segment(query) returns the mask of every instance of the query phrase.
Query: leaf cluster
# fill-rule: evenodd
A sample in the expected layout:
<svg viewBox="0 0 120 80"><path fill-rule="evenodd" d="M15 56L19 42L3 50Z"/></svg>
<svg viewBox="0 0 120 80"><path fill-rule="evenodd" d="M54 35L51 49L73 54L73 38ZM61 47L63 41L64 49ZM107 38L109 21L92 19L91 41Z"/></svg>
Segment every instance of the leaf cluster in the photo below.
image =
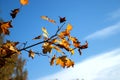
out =
<svg viewBox="0 0 120 80"><path fill-rule="evenodd" d="M49 57L50 59L51 57L50 61L50 65L52 65L56 63L56 65L59 65L64 68L66 67L68 68L72 66L73 68L74 64L74 60L73 62L70 58L69 59L64 51L66 51L71 54L69 55L74 55L75 53L76 48L81 56L81 50L84 49L88 48L88 44L87 40L86 43L82 45L81 46L81 42L75 37L71 35L71 31L73 30L73 26L69 23L66 23L67 19L66 21L66 17L59 17L59 21L61 26L58 26L58 27L55 33L51 36L49 36L48 30L44 27L42 27L41 32L42 30L42 34L38 35L39 36L33 38L33 40L38 40L40 41L36 43L28 46L26 46L27 43L20 49L17 48L17 45L21 43L19 42L7 41L3 44L0 47L0 55L2 55L1 58L6 58L11 56L11 55L23 53L21 52L24 51L28 52L28 56L32 58L32 60L35 56L35 54L36 54ZM7 22L1 22L0 25L0 34L9 35L10 33L9 28L11 28L13 27L11 23L20 11L21 6L20 8L17 8L13 10L12 9L10 14L12 18L13 19ZM47 16L41 16L42 19L54 24L57 24L55 20L50 18ZM37 52L32 49L32 47L36 46L37 45L41 45L42 49L41 52ZM20 0L20 4L23 6L28 4L29 1L27 0ZM55 50L59 53L61 54L59 55L57 55L52 52L54 50ZM67 24L66 28L64 30L63 28L65 24ZM54 56L49 56L49 54L51 54ZM0 64L1 66L1 62Z"/></svg>

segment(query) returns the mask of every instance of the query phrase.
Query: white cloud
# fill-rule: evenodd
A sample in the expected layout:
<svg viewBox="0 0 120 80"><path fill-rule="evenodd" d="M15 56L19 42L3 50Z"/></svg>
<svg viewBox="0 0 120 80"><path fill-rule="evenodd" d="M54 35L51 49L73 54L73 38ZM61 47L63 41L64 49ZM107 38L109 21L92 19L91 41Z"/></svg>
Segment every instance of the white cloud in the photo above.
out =
<svg viewBox="0 0 120 80"><path fill-rule="evenodd" d="M120 32L120 22L117 23L117 24L110 26L101 30L95 32L91 34L86 37L85 36L85 40L97 38L103 38L111 35L116 33Z"/></svg>
<svg viewBox="0 0 120 80"><path fill-rule="evenodd" d="M116 19L120 18L120 9L117 9L116 11L109 13L109 19Z"/></svg>
<svg viewBox="0 0 120 80"><path fill-rule="evenodd" d="M102 54L94 57L92 57L86 60L75 65L74 68L65 69L62 71L55 74L51 75L41 78L37 79L38 80L56 80L54 79L63 80L77 80L75 79L79 78L79 80L84 80L82 79L87 80L119 80L120 78L120 48L113 50L109 52L104 53L100 53Z"/></svg>

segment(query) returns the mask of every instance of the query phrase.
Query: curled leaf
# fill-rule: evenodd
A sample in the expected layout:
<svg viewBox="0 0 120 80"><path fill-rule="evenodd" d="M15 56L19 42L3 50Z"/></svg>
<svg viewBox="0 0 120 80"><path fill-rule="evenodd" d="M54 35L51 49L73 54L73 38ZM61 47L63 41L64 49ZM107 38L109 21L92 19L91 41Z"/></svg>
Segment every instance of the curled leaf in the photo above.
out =
<svg viewBox="0 0 120 80"><path fill-rule="evenodd" d="M55 54L51 59L50 64L51 65L53 65L56 58Z"/></svg>
<svg viewBox="0 0 120 80"><path fill-rule="evenodd" d="M13 19L14 19L19 11L19 8L15 9L10 11L12 12L10 14Z"/></svg>
<svg viewBox="0 0 120 80"><path fill-rule="evenodd" d="M34 40L41 39L42 35L40 35L38 36L32 39Z"/></svg>
<svg viewBox="0 0 120 80"><path fill-rule="evenodd" d="M86 40L86 43L84 45L80 46L80 49L84 49L88 48L88 42Z"/></svg>
<svg viewBox="0 0 120 80"><path fill-rule="evenodd" d="M48 16L41 16L41 18L48 21L52 23L56 23L55 20L48 18Z"/></svg>

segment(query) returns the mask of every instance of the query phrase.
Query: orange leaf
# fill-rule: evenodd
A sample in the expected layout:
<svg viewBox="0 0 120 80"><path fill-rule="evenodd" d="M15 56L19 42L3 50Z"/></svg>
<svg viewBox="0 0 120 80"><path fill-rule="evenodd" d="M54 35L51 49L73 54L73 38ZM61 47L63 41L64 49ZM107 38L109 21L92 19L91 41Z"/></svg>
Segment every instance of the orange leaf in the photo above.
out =
<svg viewBox="0 0 120 80"><path fill-rule="evenodd" d="M71 65L73 67L74 66L74 62L67 58L66 61L67 59L66 63L66 67L69 68Z"/></svg>
<svg viewBox="0 0 120 80"><path fill-rule="evenodd" d="M55 54L51 59L50 64L51 65L53 65L56 58Z"/></svg>
<svg viewBox="0 0 120 80"><path fill-rule="evenodd" d="M70 24L67 25L67 30L70 31L72 30L72 25Z"/></svg>
<svg viewBox="0 0 120 80"><path fill-rule="evenodd" d="M41 16L41 18L45 20L49 20L50 19L46 16Z"/></svg>
<svg viewBox="0 0 120 80"><path fill-rule="evenodd" d="M41 18L48 21L52 23L56 23L55 20L48 18L48 16L41 16Z"/></svg>
<svg viewBox="0 0 120 80"><path fill-rule="evenodd" d="M23 5L27 5L29 2L29 0L20 0L20 4Z"/></svg>

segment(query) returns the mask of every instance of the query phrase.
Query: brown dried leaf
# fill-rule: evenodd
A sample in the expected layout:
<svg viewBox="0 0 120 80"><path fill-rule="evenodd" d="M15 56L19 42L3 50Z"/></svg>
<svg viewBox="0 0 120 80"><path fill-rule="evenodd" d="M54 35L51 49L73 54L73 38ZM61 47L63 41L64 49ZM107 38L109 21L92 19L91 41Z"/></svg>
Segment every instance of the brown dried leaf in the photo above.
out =
<svg viewBox="0 0 120 80"><path fill-rule="evenodd" d="M29 57L31 57L33 59L35 55L35 54L31 49L29 52Z"/></svg>
<svg viewBox="0 0 120 80"><path fill-rule="evenodd" d="M13 21L7 21L9 22L4 22L0 23L0 29L1 33L6 34L4 35L9 35L9 33L10 33L8 29L11 28L12 28L11 22Z"/></svg>
<svg viewBox="0 0 120 80"><path fill-rule="evenodd" d="M14 19L19 11L19 8L15 9L10 11L12 12L10 14L13 19Z"/></svg>
<svg viewBox="0 0 120 80"><path fill-rule="evenodd" d="M66 21L66 18L64 17L59 17L60 19L60 23L62 23Z"/></svg>
<svg viewBox="0 0 120 80"><path fill-rule="evenodd" d="M53 65L56 58L56 55L55 55L51 58L50 65Z"/></svg>
<svg viewBox="0 0 120 80"><path fill-rule="evenodd" d="M88 48L88 43L87 40L85 44L80 46L80 49L84 49Z"/></svg>
<svg viewBox="0 0 120 80"><path fill-rule="evenodd" d="M32 39L35 40L41 39L42 35L40 35L38 36Z"/></svg>

